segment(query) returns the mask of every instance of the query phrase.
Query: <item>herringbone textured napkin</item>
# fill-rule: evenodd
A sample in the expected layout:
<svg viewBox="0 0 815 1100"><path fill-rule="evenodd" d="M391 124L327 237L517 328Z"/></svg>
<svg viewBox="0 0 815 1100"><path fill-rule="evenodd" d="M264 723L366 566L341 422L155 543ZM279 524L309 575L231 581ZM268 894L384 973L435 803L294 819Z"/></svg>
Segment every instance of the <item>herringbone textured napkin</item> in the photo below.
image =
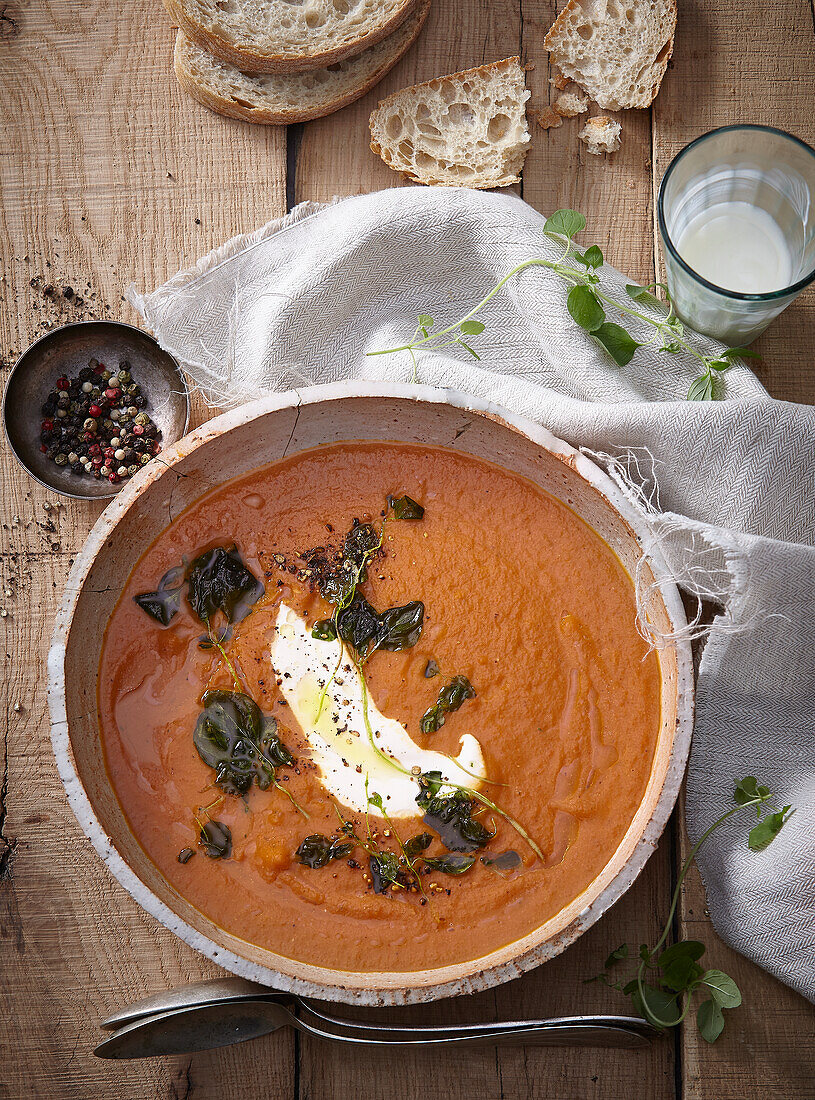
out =
<svg viewBox="0 0 815 1100"><path fill-rule="evenodd" d="M753 854L745 846L749 822L733 819L702 850L699 860L716 929L730 944L815 1001L815 483L815 409L770 400L754 375L741 365L728 372L726 401L692 405L683 400L695 371L692 361L642 348L628 367L619 369L567 316L564 285L541 268L529 270L493 299L481 317L489 327L477 341L482 361L467 360L460 348L419 357L420 381L472 393L539 421L572 444L624 458L658 511L654 522L681 582L719 598L726 608L714 623L699 662L696 725L686 792L689 830L694 839L732 802L733 780L754 773L798 812L767 851ZM217 405L233 406L270 391L353 378L409 380L409 356L365 358L365 351L401 344L413 333L418 312L430 313L440 326L458 318L516 264L534 254L556 256L542 234L544 218L516 197L406 187L317 207L308 205L249 236L230 242L150 295L130 297L158 338ZM605 275L624 296L622 276ZM699 336L699 347L716 347Z"/></svg>

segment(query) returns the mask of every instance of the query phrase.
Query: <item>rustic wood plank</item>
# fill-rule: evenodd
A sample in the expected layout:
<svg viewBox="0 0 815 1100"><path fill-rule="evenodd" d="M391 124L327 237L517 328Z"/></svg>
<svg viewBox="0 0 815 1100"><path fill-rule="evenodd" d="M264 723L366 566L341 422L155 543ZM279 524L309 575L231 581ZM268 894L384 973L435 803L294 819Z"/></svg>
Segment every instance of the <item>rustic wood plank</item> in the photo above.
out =
<svg viewBox="0 0 815 1100"><path fill-rule="evenodd" d="M1 5L3 92L0 103L3 120L0 315L0 370L4 376L22 348L53 325L98 317L137 320L122 296L129 282L150 288L231 235L253 228L285 210L285 134L218 119L181 95L171 71L173 33L169 21L150 0L114 6L98 0L29 0ZM124 1065L93 1059L98 1020L130 1000L186 981L221 973L147 916L111 878L82 834L67 805L51 752L45 701L45 659L55 608L74 553L102 506L62 500L29 480L3 444L0 454L3 495L0 574L6 618L0 618L6 686L0 752L0 994L5 1025L0 1038L0 1096L9 1098L212 1097L229 1095L237 1079L248 1095L293 1096L296 1043L289 1032L226 1052ZM48 283L58 288L54 297L42 294ZM64 285L76 291L70 300L60 294Z"/></svg>
<svg viewBox="0 0 815 1100"><path fill-rule="evenodd" d="M738 21L726 18L716 0L697 0L692 4L680 4L679 27L671 69L654 104L654 182L657 187L670 161L688 141L717 126L745 122L780 126L815 144L815 20L808 0L788 0L770 7L753 0L741 7ZM815 1010L809 1003L722 943L716 936L706 910L704 890L699 875L693 871L683 892L679 926L682 937L699 939L708 945L707 964L732 974L742 990L744 1004L727 1015L726 1032L714 1046L703 1042L694 1026L684 1028L681 1065L685 1100L734 1100L747 1096L760 1100L793 1100L814 1095L815 1059L811 1044L800 1040L815 1030ZM815 363L811 351L815 334L815 293L811 287L768 330L755 345L765 358L756 370L774 398L815 403ZM680 860L688 851L687 834L681 828Z"/></svg>
<svg viewBox="0 0 815 1100"><path fill-rule="evenodd" d="M541 42L556 13L550 0L477 6L462 2L435 4L419 42L376 90L336 116L304 125L299 136L293 194L297 201L368 192L406 183L368 150L368 115L382 96L408 84L520 52L533 67L528 74L531 115L550 100L547 57ZM634 1090L659 1100L675 1097L673 1041L669 1039L636 1056L616 1051L478 1050L443 1055L405 1052L388 1061L389 1091L408 1100L425 1096L428 1075L442 1094L479 1100L501 1096L517 1098L624 1097ZM589 215L591 240L601 245L609 259L635 276L650 282L654 268L651 228L651 133L649 112L626 112L624 148L613 158L589 156L577 138L581 120L570 121L548 133L532 122L533 141L524 172L522 194L535 207L549 213L558 206L575 206ZM610 950L625 940L636 942L657 932L667 914L670 892L670 845L662 845L634 889L595 929L558 960L508 986L477 996L388 1014L393 1018L440 1022L537 1016L588 1011L628 1011L628 1002L599 985L583 985L584 979L597 973ZM323 1049L304 1038L301 1045L301 1085L308 1100L362 1094L380 1079L381 1056L338 1050L327 1060Z"/></svg>

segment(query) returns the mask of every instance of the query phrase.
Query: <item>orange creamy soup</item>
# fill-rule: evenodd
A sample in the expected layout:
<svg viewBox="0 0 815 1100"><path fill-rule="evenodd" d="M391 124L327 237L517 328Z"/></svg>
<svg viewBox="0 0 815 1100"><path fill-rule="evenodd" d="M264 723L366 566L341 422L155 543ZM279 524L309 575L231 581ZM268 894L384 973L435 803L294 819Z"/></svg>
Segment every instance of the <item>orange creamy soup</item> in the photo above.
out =
<svg viewBox="0 0 815 1100"><path fill-rule="evenodd" d="M348 443L307 451L212 490L173 521L135 565L107 627L99 675L100 728L108 773L135 837L172 886L218 925L246 941L302 961L348 971L419 970L478 958L529 933L577 897L601 871L623 838L645 793L660 723L660 667L636 632L633 585L612 550L567 507L522 477L449 449L387 443Z"/></svg>

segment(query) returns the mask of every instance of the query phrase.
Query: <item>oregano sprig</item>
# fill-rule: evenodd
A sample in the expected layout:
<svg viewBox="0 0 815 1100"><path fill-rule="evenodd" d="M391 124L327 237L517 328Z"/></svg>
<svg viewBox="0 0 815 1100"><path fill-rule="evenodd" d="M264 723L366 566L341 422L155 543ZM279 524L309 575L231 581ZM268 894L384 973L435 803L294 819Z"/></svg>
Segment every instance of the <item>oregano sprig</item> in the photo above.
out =
<svg viewBox="0 0 815 1100"><path fill-rule="evenodd" d="M529 267L540 266L551 270L568 285L567 308L572 319L621 367L627 366L639 347L652 346L669 355L684 351L699 361L701 371L688 388L687 401L714 400L717 395L717 379L738 358L761 358L756 352L743 348L731 348L716 356L708 356L696 350L685 338L684 326L676 314L666 284L655 283L644 286L627 283L625 290L630 302L621 302L610 296L602 287L598 272L604 265L603 253L596 244L581 252L574 246L574 239L586 226L586 218L575 210L563 209L555 212L544 224L545 236L563 245L563 253L555 262L537 256L518 264L479 302L461 318L436 332L434 318L428 314L419 314L414 335L408 343L397 347L369 352L370 356L409 352L413 365L412 381L416 381L418 372L417 350L439 350L459 344L476 360L482 358L465 338L480 336L486 326L474 316L514 277ZM621 325L607 316L607 307L646 324L654 330L653 338L639 342ZM636 308L631 304L645 305L658 312L657 317ZM663 298L656 297L656 290L661 290Z"/></svg>
<svg viewBox="0 0 815 1100"><path fill-rule="evenodd" d="M681 869L664 930L653 948L644 944L639 947L639 964L635 975L627 982L613 981L608 972L629 957L629 947L626 943L613 950L606 961L604 971L588 981L598 980L632 998L633 1007L654 1026L664 1030L681 1024L689 1014L694 994L701 993L706 997L698 1006L696 1018L701 1035L707 1042L714 1043L724 1028L724 1010L738 1007L742 1002L741 994L734 980L722 971L715 969L705 970L700 961L707 948L696 940L679 941L665 948L685 878L699 850L712 833L731 817L743 810L754 806L760 822L748 833L748 848L759 852L770 844L794 811L789 805L776 812L767 805L772 797L769 788L759 784L755 777L749 776L736 783L734 798L736 804L716 819L693 846Z"/></svg>

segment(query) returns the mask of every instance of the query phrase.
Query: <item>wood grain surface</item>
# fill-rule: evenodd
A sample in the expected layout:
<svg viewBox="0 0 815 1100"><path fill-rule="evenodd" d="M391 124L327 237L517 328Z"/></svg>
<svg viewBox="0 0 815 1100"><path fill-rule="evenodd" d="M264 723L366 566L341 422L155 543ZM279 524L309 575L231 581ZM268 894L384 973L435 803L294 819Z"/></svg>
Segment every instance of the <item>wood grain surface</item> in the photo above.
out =
<svg viewBox="0 0 815 1100"><path fill-rule="evenodd" d="M719 1043L708 1047L690 1026L641 1053L490 1048L447 1055L362 1055L298 1040L289 1031L221 1052L120 1064L94 1060L98 1020L137 997L219 972L141 911L105 871L71 815L51 757L45 700L44 663L54 613L71 560L99 512L100 506L59 499L28 479L3 444L0 572L5 693L0 766L0 1099L221 1098L416 1100L433 1094L454 1100L670 1100L800 1100L815 1097L815 1011L806 1002L724 946L711 928L698 875L687 886L676 932L708 942L711 962L734 974L746 997ZM553 98L542 40L556 12L548 0L436 0L422 38L376 90L335 116L284 131L217 118L183 96L171 75L172 27L155 0L22 0L0 4L0 75L2 79L0 350L2 379L27 343L53 325L96 316L136 320L123 295L128 284L150 288L230 236L257 227L298 201L359 193L403 184L368 148L367 115L381 96L412 82L520 52L527 64L533 111ZM660 270L654 231L654 191L669 161L684 143L713 126L742 121L774 123L815 142L815 21L806 0L746 1L736 8L711 0L681 0L675 57L652 110L622 113L623 149L612 158L591 157L577 141L578 119L549 132L535 126L520 192L538 210L573 205L587 212L595 239L613 262L641 281ZM665 918L685 830L676 820L638 882L613 910L563 956L519 981L480 996L390 1013L395 1017L436 1022L626 1008L610 990L583 984L617 943L651 938ZM809 290L762 339L761 377L774 397L815 402L815 296Z"/></svg>

